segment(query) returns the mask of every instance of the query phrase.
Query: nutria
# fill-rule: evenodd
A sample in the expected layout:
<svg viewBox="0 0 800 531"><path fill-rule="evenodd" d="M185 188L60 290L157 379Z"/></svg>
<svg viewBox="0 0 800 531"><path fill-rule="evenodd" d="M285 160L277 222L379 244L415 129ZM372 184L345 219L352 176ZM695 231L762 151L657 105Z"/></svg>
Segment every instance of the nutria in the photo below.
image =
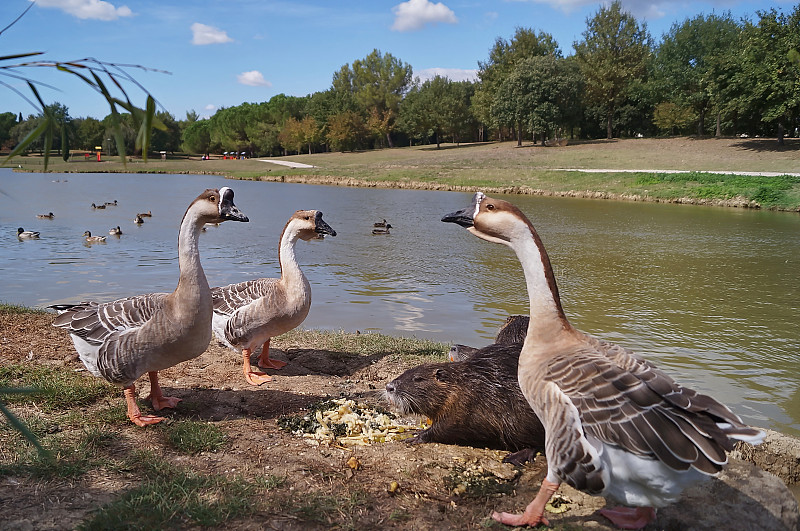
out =
<svg viewBox="0 0 800 531"><path fill-rule="evenodd" d="M507 450L525 455L516 459L510 454L511 462L523 462L530 458L531 449L541 449L544 445L544 430L541 423L522 394L517 379L517 369L522 343L512 345L493 344L478 350L475 354L462 361L426 364L408 370L386 385L385 396L390 405L399 412L425 415L431 419L433 425L410 439L411 443L437 442Z"/></svg>
<svg viewBox="0 0 800 531"><path fill-rule="evenodd" d="M529 322L529 316L523 315L513 315L508 317L505 322L500 328L495 339L496 344L510 345L523 343L526 335ZM455 344L451 346L448 356L450 361L463 361L481 349L459 344Z"/></svg>

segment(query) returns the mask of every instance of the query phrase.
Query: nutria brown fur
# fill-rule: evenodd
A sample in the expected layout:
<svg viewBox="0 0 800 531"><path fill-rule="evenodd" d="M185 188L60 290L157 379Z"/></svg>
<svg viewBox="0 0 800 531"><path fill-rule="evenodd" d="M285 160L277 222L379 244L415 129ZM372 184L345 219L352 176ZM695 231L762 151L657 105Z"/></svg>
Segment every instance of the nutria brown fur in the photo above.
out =
<svg viewBox="0 0 800 531"><path fill-rule="evenodd" d="M408 441L416 443L436 442L508 450L514 452L531 449L541 449L544 445L544 430L541 423L522 394L517 379L517 369L522 343L511 345L494 344L483 348L463 361L426 364L408 370L386 385L385 396L391 407L400 412L424 415L431 419L433 425Z"/></svg>
<svg viewBox="0 0 800 531"><path fill-rule="evenodd" d="M511 345L524 342L527 331L530 318L525 315L514 315L507 317L505 322L500 328L495 339L495 344ZM481 349L460 344L455 344L451 346L448 356L450 361L463 361Z"/></svg>

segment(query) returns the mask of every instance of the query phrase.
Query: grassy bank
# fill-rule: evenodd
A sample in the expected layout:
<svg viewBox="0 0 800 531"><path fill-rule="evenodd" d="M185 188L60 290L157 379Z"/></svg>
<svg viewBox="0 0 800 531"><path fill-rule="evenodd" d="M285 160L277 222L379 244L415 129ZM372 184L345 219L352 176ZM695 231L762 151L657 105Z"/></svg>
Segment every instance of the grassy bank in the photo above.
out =
<svg viewBox="0 0 800 531"><path fill-rule="evenodd" d="M313 168L294 169L258 160L200 160L195 157L178 157L144 163L135 159L125 165L116 160L101 162L51 160L50 170L57 172L147 172L220 174L230 178L359 186L377 186L448 190L468 190L481 189L499 192L705 204L790 210L800 210L800 177L784 174L800 172L800 139L788 139L782 147L774 139L707 139L673 138L575 142L563 148L550 148L528 144L518 148L514 142L454 145L408 147L353 153L326 153L281 157L282 160L312 165ZM13 164L29 171L42 171L42 160L37 157L20 157ZM771 172L779 175L770 177L707 173L712 172ZM663 173L646 170L674 170L687 173ZM592 173L576 171L581 169L606 170ZM615 170L643 170L628 173Z"/></svg>

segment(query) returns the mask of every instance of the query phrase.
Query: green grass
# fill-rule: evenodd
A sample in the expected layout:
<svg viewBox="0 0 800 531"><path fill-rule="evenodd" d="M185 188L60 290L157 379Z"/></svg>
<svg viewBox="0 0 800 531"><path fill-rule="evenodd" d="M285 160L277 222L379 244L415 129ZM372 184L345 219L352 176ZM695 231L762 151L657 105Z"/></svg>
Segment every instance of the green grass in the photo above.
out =
<svg viewBox="0 0 800 531"><path fill-rule="evenodd" d="M662 200L685 198L720 200L743 197L770 208L793 209L800 207L800 182L761 177L739 178L733 175L704 177L699 173L687 178L681 174L643 178L637 185L637 175L612 172L590 174L555 170L565 168L603 168L633 170L644 167L668 170L709 171L800 172L800 141L788 138L782 148L772 139L752 139L673 138L669 139L617 139L610 141L575 141L565 148L548 148L526 142L521 148L514 142L494 142L456 145L403 147L348 153L324 153L279 157L284 160L312 164L313 168L293 169L257 160L216 160L202 161L197 157L177 156L165 161L157 159L143 163L136 159L124 165L114 159L101 163L79 160L66 163L57 158L50 161L50 171L180 173L218 174L238 179L269 180L333 184L352 178L358 183L396 187L423 187L441 189L484 189L494 191L525 187L550 193L577 191L599 192L618 196L635 195ZM18 157L12 162L29 171L42 171L43 163L40 157Z"/></svg>
<svg viewBox="0 0 800 531"><path fill-rule="evenodd" d="M19 305L16 304L0 302L0 312L8 314L22 315L23 314L35 314L48 313L43 310Z"/></svg>
<svg viewBox="0 0 800 531"><path fill-rule="evenodd" d="M206 422L192 421L187 420L176 422L172 424L165 424L162 428L168 443L172 448L182 453L189 454L196 454L204 451L215 452L221 449L225 444L227 439L222 429L212 424Z"/></svg>
<svg viewBox="0 0 800 531"><path fill-rule="evenodd" d="M312 330L295 329L274 339L274 345L279 348L303 348L325 350L339 353L343 356L362 357L373 357L389 355L422 363L434 361L445 361L450 345L425 339L390 336L376 333L355 334L339 331Z"/></svg>
<svg viewBox="0 0 800 531"><path fill-rule="evenodd" d="M24 402L33 404L45 411L65 411L81 406L92 404L104 398L119 397L121 391L116 387L86 373L77 373L71 370L20 364L14 364L0 368L0 388L31 388L34 392L30 394L5 395L4 400L11 405Z"/></svg>
<svg viewBox="0 0 800 531"><path fill-rule="evenodd" d="M215 474L205 474L171 465L153 452L140 451L130 460L142 479L138 485L92 513L78 528L82 530L104 530L165 529L218 526L229 520L244 517L253 513L257 506L257 493L283 486L286 479L270 475L258 480L248 480L240 476L226 477Z"/></svg>

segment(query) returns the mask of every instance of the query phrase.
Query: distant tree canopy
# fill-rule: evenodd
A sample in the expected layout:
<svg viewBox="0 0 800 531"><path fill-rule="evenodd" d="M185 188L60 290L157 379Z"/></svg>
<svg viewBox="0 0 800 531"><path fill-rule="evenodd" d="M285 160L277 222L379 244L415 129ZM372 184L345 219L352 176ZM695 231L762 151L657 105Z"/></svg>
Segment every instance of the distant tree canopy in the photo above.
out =
<svg viewBox="0 0 800 531"><path fill-rule="evenodd" d="M800 3L786 14L773 10L757 12L757 21L734 20L729 13L700 15L673 25L655 46L645 24L637 21L617 0L605 5L586 20L586 29L574 44L575 54L565 58L556 40L546 32L518 26L509 41L499 36L489 49L486 61L478 61L478 80L457 82L441 76L423 80L413 77L412 67L393 55L377 50L334 71L329 89L302 97L279 94L266 101L219 109L205 120L191 110L183 121L165 112L152 114L161 128L150 137L149 151L184 151L195 153L245 152L252 156L277 156L294 153L381 148L397 145L453 143L515 137L520 144L525 134L539 140L564 136L584 138L668 134L744 134L783 137L785 133L796 135L800 124ZM102 119L70 117L65 105L54 103L25 119L17 111L0 113L0 147L10 148L46 122L53 148L91 149L100 144L114 153L119 147L136 154L142 134L142 113L112 113ZM27 145L28 150L46 149L42 140Z"/></svg>

